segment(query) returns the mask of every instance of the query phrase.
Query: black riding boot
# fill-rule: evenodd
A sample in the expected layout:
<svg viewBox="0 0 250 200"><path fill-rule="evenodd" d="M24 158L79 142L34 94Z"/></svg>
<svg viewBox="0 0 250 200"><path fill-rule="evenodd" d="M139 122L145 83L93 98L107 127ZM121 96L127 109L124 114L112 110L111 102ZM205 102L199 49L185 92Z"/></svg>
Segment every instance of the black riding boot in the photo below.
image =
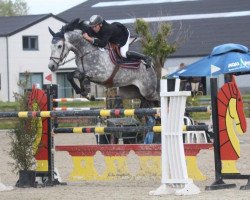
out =
<svg viewBox="0 0 250 200"><path fill-rule="evenodd" d="M132 51L127 51L126 54L127 58L135 59L140 60L144 60L146 68L147 69L151 67L152 65L152 59L150 57L140 53Z"/></svg>

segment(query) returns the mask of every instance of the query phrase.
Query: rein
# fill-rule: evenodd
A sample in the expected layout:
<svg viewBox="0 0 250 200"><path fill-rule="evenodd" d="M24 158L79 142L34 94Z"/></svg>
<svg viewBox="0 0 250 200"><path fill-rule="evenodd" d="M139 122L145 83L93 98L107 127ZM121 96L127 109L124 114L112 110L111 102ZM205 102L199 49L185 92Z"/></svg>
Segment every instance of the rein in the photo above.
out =
<svg viewBox="0 0 250 200"><path fill-rule="evenodd" d="M75 59L75 58L76 57L72 58L63 62L63 63L57 65L60 66L61 66Z"/></svg>
<svg viewBox="0 0 250 200"><path fill-rule="evenodd" d="M83 67L83 58L92 52L96 50L91 50L93 51L87 52L83 55L80 57L82 65ZM64 61L63 63L57 65L60 66L61 66L75 59L75 57Z"/></svg>

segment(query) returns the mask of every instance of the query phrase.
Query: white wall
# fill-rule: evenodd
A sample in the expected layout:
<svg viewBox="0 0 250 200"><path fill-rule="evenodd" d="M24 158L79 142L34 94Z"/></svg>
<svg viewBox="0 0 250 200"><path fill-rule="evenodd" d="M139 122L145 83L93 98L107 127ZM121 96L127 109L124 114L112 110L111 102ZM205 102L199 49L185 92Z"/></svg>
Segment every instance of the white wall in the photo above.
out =
<svg viewBox="0 0 250 200"><path fill-rule="evenodd" d="M169 75L170 74L174 72L174 71L178 70L179 67L181 63L184 63L186 65L192 64L193 63L200 59L200 57L189 57L187 58L167 58L167 59L164 65L164 68L166 68Z"/></svg>
<svg viewBox="0 0 250 200"><path fill-rule="evenodd" d="M6 37L1 37L0 40L0 66L1 82L0 97L0 101L5 101L7 96L8 99L8 93L7 74L7 55L6 46L7 41Z"/></svg>
<svg viewBox="0 0 250 200"><path fill-rule="evenodd" d="M43 73L44 78L51 73L47 66L49 61L50 53L50 46L52 37L47 29L49 25L56 33L61 28L64 23L52 17L49 18L34 25L8 38L9 44L9 62L10 84L10 89L9 93L10 97L10 101L14 101L13 97L13 93L18 91L17 83L19 79L19 73L22 73L26 71L33 72ZM38 36L38 51L23 51L22 40L22 36ZM44 79L44 84L50 83ZM7 97L3 98L7 102Z"/></svg>

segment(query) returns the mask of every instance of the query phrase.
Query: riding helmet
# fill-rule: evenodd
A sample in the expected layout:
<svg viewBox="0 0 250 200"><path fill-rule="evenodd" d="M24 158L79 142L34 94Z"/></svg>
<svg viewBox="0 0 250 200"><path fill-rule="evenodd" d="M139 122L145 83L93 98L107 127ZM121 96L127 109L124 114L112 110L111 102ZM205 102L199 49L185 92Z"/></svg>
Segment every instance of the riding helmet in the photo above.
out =
<svg viewBox="0 0 250 200"><path fill-rule="evenodd" d="M90 26L92 26L90 27L95 26L99 24L103 23L103 18L99 15L94 15L90 17L89 27Z"/></svg>

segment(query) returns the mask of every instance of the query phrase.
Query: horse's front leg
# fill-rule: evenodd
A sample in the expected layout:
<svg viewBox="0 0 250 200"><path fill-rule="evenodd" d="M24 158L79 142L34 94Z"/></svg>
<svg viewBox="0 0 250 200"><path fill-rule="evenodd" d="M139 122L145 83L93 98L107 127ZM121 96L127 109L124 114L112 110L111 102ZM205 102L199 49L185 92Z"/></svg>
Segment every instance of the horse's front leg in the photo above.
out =
<svg viewBox="0 0 250 200"><path fill-rule="evenodd" d="M67 79L70 83L76 93L76 94L80 94L81 93L81 89L79 87L75 82L74 80L75 76L75 71L73 72L71 72L67 74Z"/></svg>
<svg viewBox="0 0 250 200"><path fill-rule="evenodd" d="M87 97L90 92L90 81L85 77L80 79L79 79L81 91L82 96L83 96Z"/></svg>
<svg viewBox="0 0 250 200"><path fill-rule="evenodd" d="M88 94L90 93L90 83L88 79L86 78L85 74L79 71L80 70L76 70L74 71L72 77L73 75L72 79L74 78L78 79L78 80L80 84L80 89L76 84L73 79L72 81L74 85L75 86L77 87L77 91L75 90L77 94L79 94L84 97L88 98ZM73 85L72 87L74 88Z"/></svg>

